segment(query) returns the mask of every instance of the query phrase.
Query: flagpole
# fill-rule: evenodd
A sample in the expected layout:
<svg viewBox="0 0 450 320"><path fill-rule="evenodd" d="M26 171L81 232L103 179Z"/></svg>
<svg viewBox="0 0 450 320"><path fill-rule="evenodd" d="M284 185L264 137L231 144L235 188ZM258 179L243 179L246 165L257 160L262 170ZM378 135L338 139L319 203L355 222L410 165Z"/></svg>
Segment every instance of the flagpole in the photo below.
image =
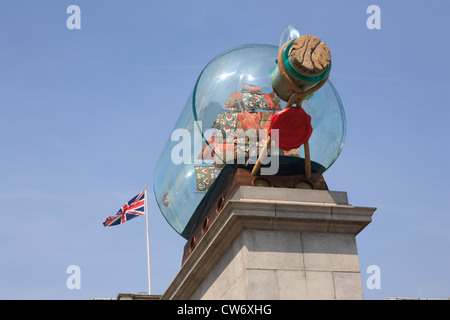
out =
<svg viewBox="0 0 450 320"><path fill-rule="evenodd" d="M146 218L146 222L147 242L147 255L148 275L148 294L151 295L151 284L150 265L149 245L149 231L148 216L147 203L148 199L147 194L147 187L145 187L145 198L144 207Z"/></svg>

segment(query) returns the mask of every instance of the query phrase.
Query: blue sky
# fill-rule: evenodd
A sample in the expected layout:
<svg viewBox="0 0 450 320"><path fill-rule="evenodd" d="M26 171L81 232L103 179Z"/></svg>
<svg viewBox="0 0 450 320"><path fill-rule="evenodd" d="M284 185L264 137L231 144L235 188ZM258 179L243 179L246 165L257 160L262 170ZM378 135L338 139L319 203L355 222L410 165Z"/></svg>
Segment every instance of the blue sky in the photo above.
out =
<svg viewBox="0 0 450 320"><path fill-rule="evenodd" d="M234 1L42 0L38 1L11 0L2 2L0 13L0 205L2 222L0 226L0 299L88 299L94 297L114 297L121 292L135 293L147 290L145 219L138 218L117 227L105 229L101 223L107 215L114 215L122 205L146 186L152 187L154 166L203 67L216 55L229 48L246 43L277 44L286 25L295 25L302 34L313 34L326 41L333 55L333 69L330 77L343 102L347 119L347 137L341 156L324 175L330 190L347 191L351 205L378 207L372 223L356 237L362 278L365 285L367 267L375 264L381 268L381 290L364 288L365 299L382 299L392 297L450 298L449 171L446 163L449 159L450 43L450 1ZM162 294L179 270L185 241L165 222L150 191L150 247L153 294ZM74 3L81 8L81 30L68 30L66 8ZM366 8L373 3L381 8L381 30L368 30ZM77 264L81 270L81 289L68 290L66 267Z"/></svg>

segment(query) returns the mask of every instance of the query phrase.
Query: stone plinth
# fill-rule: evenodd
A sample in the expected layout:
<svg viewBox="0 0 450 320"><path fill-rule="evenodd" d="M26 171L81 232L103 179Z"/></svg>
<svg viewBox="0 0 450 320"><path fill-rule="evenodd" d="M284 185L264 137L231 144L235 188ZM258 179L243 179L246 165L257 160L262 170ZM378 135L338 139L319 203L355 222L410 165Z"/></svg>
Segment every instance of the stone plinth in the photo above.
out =
<svg viewBox="0 0 450 320"><path fill-rule="evenodd" d="M182 266L180 271L161 299L364 299L355 236L370 223L375 208L349 206L346 192L253 187L245 187L241 186L227 203Z"/></svg>

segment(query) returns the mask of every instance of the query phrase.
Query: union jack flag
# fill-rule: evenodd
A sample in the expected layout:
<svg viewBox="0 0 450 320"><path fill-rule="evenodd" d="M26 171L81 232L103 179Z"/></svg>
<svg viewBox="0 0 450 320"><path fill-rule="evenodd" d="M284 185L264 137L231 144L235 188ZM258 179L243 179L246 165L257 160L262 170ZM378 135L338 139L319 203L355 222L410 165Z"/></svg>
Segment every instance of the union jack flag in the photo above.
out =
<svg viewBox="0 0 450 320"><path fill-rule="evenodd" d="M145 190L139 194L134 197L124 205L122 207L114 217L108 216L103 223L105 227L107 227L121 224L138 216L144 215L145 211L144 206L145 208Z"/></svg>

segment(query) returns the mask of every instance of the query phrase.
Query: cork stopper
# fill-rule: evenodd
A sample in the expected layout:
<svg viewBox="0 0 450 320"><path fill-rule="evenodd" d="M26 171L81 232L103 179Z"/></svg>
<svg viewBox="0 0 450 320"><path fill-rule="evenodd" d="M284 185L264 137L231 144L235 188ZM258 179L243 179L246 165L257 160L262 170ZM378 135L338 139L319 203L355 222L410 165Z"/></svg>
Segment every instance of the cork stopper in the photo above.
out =
<svg viewBox="0 0 450 320"><path fill-rule="evenodd" d="M317 37L310 35L304 35L294 40L289 52L289 60L294 69L303 75L312 77L320 75L329 65L331 61L331 55L328 46Z"/></svg>

